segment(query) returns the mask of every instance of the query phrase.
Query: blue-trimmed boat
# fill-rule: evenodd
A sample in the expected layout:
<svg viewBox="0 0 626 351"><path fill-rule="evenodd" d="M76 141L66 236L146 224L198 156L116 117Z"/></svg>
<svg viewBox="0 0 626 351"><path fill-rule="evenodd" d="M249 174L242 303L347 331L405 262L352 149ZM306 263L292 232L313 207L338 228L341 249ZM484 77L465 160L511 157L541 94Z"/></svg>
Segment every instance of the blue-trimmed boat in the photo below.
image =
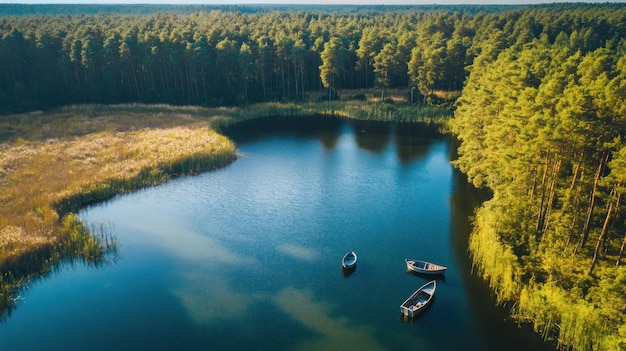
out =
<svg viewBox="0 0 626 351"><path fill-rule="evenodd" d="M345 269L351 269L355 267L357 263L357 256L355 252L353 251L349 251L351 252L346 253L343 258L342 261L342 267Z"/></svg>

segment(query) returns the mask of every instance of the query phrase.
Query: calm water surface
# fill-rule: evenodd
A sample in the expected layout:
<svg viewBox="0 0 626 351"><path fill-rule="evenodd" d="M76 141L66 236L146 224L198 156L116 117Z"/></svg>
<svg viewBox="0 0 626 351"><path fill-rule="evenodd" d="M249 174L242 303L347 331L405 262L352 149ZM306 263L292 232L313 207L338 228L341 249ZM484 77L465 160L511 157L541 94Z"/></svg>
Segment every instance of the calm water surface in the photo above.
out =
<svg viewBox="0 0 626 351"><path fill-rule="evenodd" d="M262 119L242 124L225 132L235 140L243 156L223 170L177 179L164 185L136 192L84 210L80 217L91 223L103 222L111 227L121 247L117 262L97 268L68 263L50 277L33 283L22 295L18 306L0 328L0 350L439 350L550 350L536 336L506 320L506 310L494 306L485 283L472 276L467 256L468 219L480 195L450 166L451 143L428 127L318 119ZM426 259L449 267L446 276L439 278L435 304L411 324L400 319L399 304L429 278L406 273L404 258ZM353 274L344 275L339 261L348 250L357 251L359 263Z"/></svg>

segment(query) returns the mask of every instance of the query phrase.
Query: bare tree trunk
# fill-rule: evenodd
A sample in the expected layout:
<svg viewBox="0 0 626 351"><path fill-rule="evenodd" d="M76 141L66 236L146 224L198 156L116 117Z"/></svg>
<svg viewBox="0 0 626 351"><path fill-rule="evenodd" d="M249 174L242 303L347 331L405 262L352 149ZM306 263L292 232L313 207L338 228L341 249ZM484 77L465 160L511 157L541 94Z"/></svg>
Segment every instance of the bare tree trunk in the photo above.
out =
<svg viewBox="0 0 626 351"><path fill-rule="evenodd" d="M365 61L365 89L368 89L368 78L369 64L369 60L366 56Z"/></svg>
<svg viewBox="0 0 626 351"><path fill-rule="evenodd" d="M202 86L204 101L206 102L208 99L207 89L206 82L206 75L203 68L201 75L202 73Z"/></svg>
<svg viewBox="0 0 626 351"><path fill-rule="evenodd" d="M135 90L137 95L137 99L141 102L141 96L139 86L139 82L138 78L137 71L134 61L133 57L131 55L130 60L130 64L131 68L132 78L134 85Z"/></svg>
<svg viewBox="0 0 626 351"><path fill-rule="evenodd" d="M584 156L584 152L581 152L580 154L580 158L576 165L572 179L571 185L570 186L570 190L573 190L576 183L577 177L578 179L578 174L580 170Z"/></svg>
<svg viewBox="0 0 626 351"><path fill-rule="evenodd" d="M593 211L595 204L596 192L598 183L602 173L604 166L608 159L608 152L603 152L599 165L594 178L593 188L590 192L589 197L589 204L587 209L587 213L585 223L583 227L579 244L575 252L576 253L578 249L583 247L587 240L590 228Z"/></svg>
<svg viewBox="0 0 626 351"><path fill-rule="evenodd" d="M532 173L534 174L533 178L533 182L529 195L528 207L527 212L531 214L533 203L534 197L537 185L537 169L535 168Z"/></svg>
<svg viewBox="0 0 626 351"><path fill-rule="evenodd" d="M305 85L304 74L305 70L304 61L303 59L301 62L300 76L301 82L301 91L303 100L305 100Z"/></svg>
<svg viewBox="0 0 626 351"><path fill-rule="evenodd" d="M281 58L280 66L281 76L282 95L284 97L286 97L287 93L287 89L285 81L285 73L284 62Z"/></svg>
<svg viewBox="0 0 626 351"><path fill-rule="evenodd" d="M299 96L299 82L298 65L296 60L293 61L294 75L294 96Z"/></svg>
<svg viewBox="0 0 626 351"><path fill-rule="evenodd" d="M537 220L536 227L535 229L537 234L538 234L543 223L544 217L544 208L546 188L546 184L545 186L548 170L550 152L547 152L544 166L544 170L541 183L541 198L539 210Z"/></svg>
<svg viewBox="0 0 626 351"><path fill-rule="evenodd" d="M584 152L580 152L580 158L575 168L574 174L572 180L569 190L571 192L576 187L576 191L574 195L574 205L572 209L573 216L571 224L569 230L569 234L566 242L564 246L563 253L566 253L568 247L571 240L572 239L578 218L580 199L580 195L581 185L576 185L579 178L582 180L584 177L584 169L583 164Z"/></svg>
<svg viewBox="0 0 626 351"><path fill-rule="evenodd" d="M615 196L616 200L614 204L614 212L617 214L613 216L609 229L603 241L603 255L606 255L608 251L610 245L612 229L614 229L615 223L619 216L620 207L621 199L621 193L617 192L618 183L611 191L611 196Z"/></svg>
<svg viewBox="0 0 626 351"><path fill-rule="evenodd" d="M263 96L265 98L267 97L266 82L265 67L263 64L262 67L260 71L261 84L262 88Z"/></svg>
<svg viewBox="0 0 626 351"><path fill-rule="evenodd" d="M169 91L169 84L168 86L164 75L161 61L159 59L158 66L158 71L160 79L159 84L160 82L162 94L165 94L165 92Z"/></svg>
<svg viewBox="0 0 626 351"><path fill-rule="evenodd" d="M564 246L563 254L564 253L565 253L573 236L576 225L576 224L578 217L579 209L580 191L581 187L579 185L576 190L574 207L572 210L573 215L572 220L570 227L568 238Z"/></svg>
<svg viewBox="0 0 626 351"><path fill-rule="evenodd" d="M597 261L598 253L599 252L605 237L608 225L614 205L612 202L609 205L609 207L603 226L602 230L598 238L591 264L589 269L588 274L591 275Z"/></svg>
<svg viewBox="0 0 626 351"><path fill-rule="evenodd" d="M544 220L543 227L542 231L545 232L548 228L549 218L554 201L556 190L556 184L562 163L562 159L560 159L554 163L550 185L548 193L548 201L546 205L546 210L544 216Z"/></svg>
<svg viewBox="0 0 626 351"><path fill-rule="evenodd" d="M625 233L621 248L620 249L620 253L619 251L618 257L616 261L616 266L619 266L621 263L621 259L626 248L626 235Z"/></svg>

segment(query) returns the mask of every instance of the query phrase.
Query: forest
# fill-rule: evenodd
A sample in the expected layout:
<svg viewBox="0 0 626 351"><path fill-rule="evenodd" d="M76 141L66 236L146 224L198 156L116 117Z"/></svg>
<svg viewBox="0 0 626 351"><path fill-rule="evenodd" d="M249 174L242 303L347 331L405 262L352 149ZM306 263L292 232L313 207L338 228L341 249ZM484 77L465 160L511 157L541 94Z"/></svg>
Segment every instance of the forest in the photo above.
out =
<svg viewBox="0 0 626 351"><path fill-rule="evenodd" d="M149 11L141 7L103 8L80 14L0 4L0 114L12 114L78 104L161 103L174 105L243 106L264 102L297 103L314 97L318 102L361 98L341 95L344 90L378 90L381 104L393 104L386 94L391 89L404 91L411 106L442 106L454 109L454 116L445 126L461 141L455 164L475 186L488 188L493 196L476 211L469 249L477 272L488 280L500 303L506 304L518 321L533 323L535 330L567 350L626 350L626 214L621 197L626 190L626 4L608 3L523 6L359 7L324 8L219 7ZM1 140L9 131L0 132Z"/></svg>
<svg viewBox="0 0 626 351"><path fill-rule="evenodd" d="M422 9L374 12L359 11L355 14L282 11L255 13L216 10L186 14L163 12L146 15L128 15L108 12L91 15L37 15L0 17L0 107L5 114L82 103L114 103L129 102L187 104L210 106L243 104L264 101L298 101L308 92L318 92L325 87L330 94L339 89L406 88L427 99L431 99L436 91L460 91L468 73L467 69L486 44L495 45L494 51L535 37L552 43L561 33L580 41L581 50L590 51L609 39L624 37L623 8L617 5L601 7L580 5L573 10L555 10L545 7L470 15L457 12Z"/></svg>

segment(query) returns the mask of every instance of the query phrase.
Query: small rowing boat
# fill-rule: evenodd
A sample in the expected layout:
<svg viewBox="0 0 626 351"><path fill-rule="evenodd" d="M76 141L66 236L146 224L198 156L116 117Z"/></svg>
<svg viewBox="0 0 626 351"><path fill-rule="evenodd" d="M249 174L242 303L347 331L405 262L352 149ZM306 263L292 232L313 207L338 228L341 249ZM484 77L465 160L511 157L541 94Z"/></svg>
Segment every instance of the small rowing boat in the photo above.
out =
<svg viewBox="0 0 626 351"><path fill-rule="evenodd" d="M436 281L434 280L427 283L414 292L408 299L401 304L400 310L404 317L408 318L412 318L416 316L424 310L431 302L433 300L436 288Z"/></svg>
<svg viewBox="0 0 626 351"><path fill-rule="evenodd" d="M447 267L428 262L424 261L418 260L405 259L406 264L408 269L415 272L425 274L443 274L447 269Z"/></svg>
<svg viewBox="0 0 626 351"><path fill-rule="evenodd" d="M350 269L355 267L357 262L357 256L355 252L353 251L349 251L351 252L346 253L343 258L342 261L342 267L346 269Z"/></svg>

